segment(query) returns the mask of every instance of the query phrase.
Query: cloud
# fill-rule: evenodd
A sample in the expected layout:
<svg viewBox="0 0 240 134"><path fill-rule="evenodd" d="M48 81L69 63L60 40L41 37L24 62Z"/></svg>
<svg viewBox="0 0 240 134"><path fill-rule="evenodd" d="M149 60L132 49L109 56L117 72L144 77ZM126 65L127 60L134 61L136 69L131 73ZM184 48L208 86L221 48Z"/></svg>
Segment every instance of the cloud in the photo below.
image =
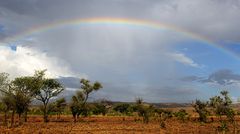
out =
<svg viewBox="0 0 240 134"><path fill-rule="evenodd" d="M239 80L235 78L230 80L215 80L218 78L201 78L197 76L190 76L183 78L186 72L191 73L193 69L195 75L202 71L208 72L207 68L202 68L204 64L209 65L205 59L201 59L202 53L198 55L201 52L194 54L199 50L192 47L184 46L186 42L193 39L179 30L158 30L145 27L141 27L129 25L90 25L84 24L84 26L80 25L68 25L39 32L14 40L13 42L23 41L22 46L12 45L12 51L6 44L1 45L0 52L1 70L8 72L15 76L32 74L35 69L43 69L47 68L51 76L57 77L70 89L76 89L79 85L79 78L87 76L91 80L101 80L104 84L104 89L96 93L100 97L107 97L113 100L130 101L139 96L144 96L146 100L153 101L168 101L172 99L175 101L188 100L196 96L193 90L201 83L193 83L197 85L191 85L183 86L186 81L197 81L204 80L202 83L229 83ZM240 5L238 0L196 0L192 1L186 0L162 0L158 1L154 0L150 1L144 0L90 0L86 1L72 0L29 0L19 1L11 0L3 1L0 1L0 41L6 43L14 37L28 30L33 30L51 23L80 18L105 17L124 18L130 18L158 22L182 29L193 33L200 37L204 36L213 41L220 42L223 40L229 40L235 42L239 42ZM202 45L200 40L199 43L194 46ZM180 52L183 48L184 47L184 53ZM188 92L193 96L187 96ZM181 68L182 64L187 67ZM181 47L176 47L177 43ZM176 94L181 94L179 98ZM203 47L207 44L203 43ZM180 82L178 78L182 78ZM173 82L175 86L171 86Z"/></svg>
<svg viewBox="0 0 240 134"><path fill-rule="evenodd" d="M80 89L80 78L74 77L62 77L62 76L58 78L58 81L62 83L66 88L76 89Z"/></svg>
<svg viewBox="0 0 240 134"><path fill-rule="evenodd" d="M0 59L1 63L0 70L4 72L10 73L12 77L15 77L25 75L32 75L36 69L37 70L48 69L47 74L49 77L70 76L74 76L78 75L74 73L70 70L70 67L59 59L55 57L49 57L46 53L35 50L29 47L18 46L15 52L14 50L13 52L12 48L5 46L0 46L0 54L1 52Z"/></svg>
<svg viewBox="0 0 240 134"><path fill-rule="evenodd" d="M238 18L240 17L240 4L239 0L202 0L198 1L196 0L192 1L186 0L173 0L171 1L166 1L162 3L161 2L157 3L153 6L151 14L154 19L158 15L158 20L170 24L177 26L188 31L190 31L204 37L206 37L216 42L224 40L231 40L240 41L237 37L240 35L236 32L240 29L236 26L240 21Z"/></svg>
<svg viewBox="0 0 240 134"><path fill-rule="evenodd" d="M238 27L240 14L240 4L239 0L203 0L199 1L179 0L163 0L159 1L133 0L113 0L115 1L107 0L98 1L96 0L83 1L73 0L68 1L62 0L29 0L21 1L9 0L7 1L0 1L0 22L7 26L8 30L14 34L19 33L19 30L23 30L26 28L33 27L37 25L42 25L54 21L68 20L74 18L99 17L103 16L112 17L121 17L143 19L151 20L172 25L191 32L195 33L199 36L207 37L214 41L218 42L222 40L233 40L239 42L239 32L240 28Z"/></svg>
<svg viewBox="0 0 240 134"><path fill-rule="evenodd" d="M199 68L202 67L202 66L193 61L193 60L185 55L186 54L180 53L169 53L168 55L174 60L185 65L192 66L190 67L195 67Z"/></svg>
<svg viewBox="0 0 240 134"><path fill-rule="evenodd" d="M201 92L193 87L189 86L186 86L180 85L176 87L177 86L163 86L159 85L159 86L152 87L148 87L147 92L144 96L141 96L144 98L151 102L151 101L158 100L158 102L190 102L195 99L196 99L198 95L202 94Z"/></svg>
<svg viewBox="0 0 240 134"><path fill-rule="evenodd" d="M220 85L229 85L233 84L238 83L240 82L240 74L236 74L230 70L226 69L222 70L220 70L213 73L209 75L207 79L200 80L200 82L205 83L216 83Z"/></svg>
<svg viewBox="0 0 240 134"><path fill-rule="evenodd" d="M183 77L179 80L187 82L192 82L197 81L203 79L203 77L196 76L192 75L194 76L189 76Z"/></svg>

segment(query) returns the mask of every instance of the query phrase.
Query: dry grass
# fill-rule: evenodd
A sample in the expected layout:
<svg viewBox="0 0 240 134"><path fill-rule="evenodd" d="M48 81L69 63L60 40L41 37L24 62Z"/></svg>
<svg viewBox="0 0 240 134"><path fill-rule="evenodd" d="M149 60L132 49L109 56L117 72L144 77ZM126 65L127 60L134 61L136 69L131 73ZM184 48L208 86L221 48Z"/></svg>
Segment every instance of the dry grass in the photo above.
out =
<svg viewBox="0 0 240 134"><path fill-rule="evenodd" d="M72 122L71 116L65 116L60 119L62 120L57 120L56 117L51 117L51 122L47 123L43 123L40 116L30 116L28 122L20 126L17 126L13 128L9 128L2 126L0 128L0 133L11 134L57 134L87 134L113 134L117 133L117 134L121 133L142 134L148 133L157 134L177 134L175 133L182 134L209 134L216 133L216 129L219 124L219 122L210 123L202 124L198 122L194 121L188 121L184 122L184 123L173 118L166 121L166 129L161 129L158 122L152 121L148 124L144 124L140 121L135 121L133 117L106 117L100 116L83 118L76 123Z"/></svg>

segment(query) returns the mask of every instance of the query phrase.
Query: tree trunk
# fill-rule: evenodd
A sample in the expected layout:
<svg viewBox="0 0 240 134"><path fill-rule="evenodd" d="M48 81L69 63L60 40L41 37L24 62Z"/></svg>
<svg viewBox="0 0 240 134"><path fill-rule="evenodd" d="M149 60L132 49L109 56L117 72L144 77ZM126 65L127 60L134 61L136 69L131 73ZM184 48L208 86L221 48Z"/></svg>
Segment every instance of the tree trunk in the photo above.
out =
<svg viewBox="0 0 240 134"><path fill-rule="evenodd" d="M14 123L15 110L12 111L11 120L11 127L13 127Z"/></svg>
<svg viewBox="0 0 240 134"><path fill-rule="evenodd" d="M4 124L6 127L7 123L7 111L4 111Z"/></svg>
<svg viewBox="0 0 240 134"><path fill-rule="evenodd" d="M27 122L27 110L24 114L24 122Z"/></svg>
<svg viewBox="0 0 240 134"><path fill-rule="evenodd" d="M18 114L19 120L19 125L23 124L22 123L21 114Z"/></svg>
<svg viewBox="0 0 240 134"><path fill-rule="evenodd" d="M74 124L77 120L76 117L76 115L73 116L74 120Z"/></svg>
<svg viewBox="0 0 240 134"><path fill-rule="evenodd" d="M48 116L45 112L44 117L44 121L45 123L48 122Z"/></svg>
<svg viewBox="0 0 240 134"><path fill-rule="evenodd" d="M43 116L44 122L48 122L48 117L47 110L47 106L48 105L44 104L44 109L43 113L44 115Z"/></svg>
<svg viewBox="0 0 240 134"><path fill-rule="evenodd" d="M57 119L60 120L60 118L61 114L59 112L57 115Z"/></svg>

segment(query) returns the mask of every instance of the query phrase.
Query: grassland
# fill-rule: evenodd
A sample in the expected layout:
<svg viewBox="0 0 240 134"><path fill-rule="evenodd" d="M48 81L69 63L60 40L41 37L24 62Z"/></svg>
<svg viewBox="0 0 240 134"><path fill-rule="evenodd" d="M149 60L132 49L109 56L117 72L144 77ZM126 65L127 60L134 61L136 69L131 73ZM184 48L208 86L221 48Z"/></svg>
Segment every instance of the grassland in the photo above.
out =
<svg viewBox="0 0 240 134"><path fill-rule="evenodd" d="M0 133L7 134L67 134L122 134L123 133L140 134L150 133L155 134L213 134L218 132L216 130L219 125L217 118L214 118L214 122L208 123L200 123L193 117L184 122L180 121L175 118L171 118L166 121L166 128L161 128L159 123L155 120L151 120L148 124L144 124L140 119L139 121L137 117L127 116L95 116L80 118L78 122L74 123L70 115L64 115L59 119L55 116L50 116L50 122L44 124L41 116L32 115L28 117L28 122L21 124L23 125L12 127L8 127L1 125ZM233 126L230 124L228 133L233 133ZM237 124L235 125L240 126L240 118L236 117ZM235 133L240 133L240 128L238 127ZM18 124L16 119L15 124ZM1 115L1 120L3 118Z"/></svg>

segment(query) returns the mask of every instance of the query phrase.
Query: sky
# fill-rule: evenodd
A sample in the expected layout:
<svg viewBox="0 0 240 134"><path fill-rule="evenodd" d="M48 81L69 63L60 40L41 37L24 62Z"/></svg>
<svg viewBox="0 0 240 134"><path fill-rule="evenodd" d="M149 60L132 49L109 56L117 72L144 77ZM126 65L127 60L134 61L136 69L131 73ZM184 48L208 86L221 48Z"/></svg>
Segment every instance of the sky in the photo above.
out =
<svg viewBox="0 0 240 134"><path fill-rule="evenodd" d="M103 89L92 94L91 99L94 100L103 98L114 101L134 101L137 97L141 97L145 102L170 102L189 103L196 99L200 99L205 100L212 96L216 95L222 90L228 90L233 100L236 101L240 96L240 53L240 0L119 0L17 0L0 0L0 72L8 72L12 78L34 74L34 70L47 69L47 76L58 79L66 88L63 95L70 96L81 87L79 81L82 78L87 78L93 82L98 81L103 84ZM94 23L87 21L96 19Z"/></svg>

